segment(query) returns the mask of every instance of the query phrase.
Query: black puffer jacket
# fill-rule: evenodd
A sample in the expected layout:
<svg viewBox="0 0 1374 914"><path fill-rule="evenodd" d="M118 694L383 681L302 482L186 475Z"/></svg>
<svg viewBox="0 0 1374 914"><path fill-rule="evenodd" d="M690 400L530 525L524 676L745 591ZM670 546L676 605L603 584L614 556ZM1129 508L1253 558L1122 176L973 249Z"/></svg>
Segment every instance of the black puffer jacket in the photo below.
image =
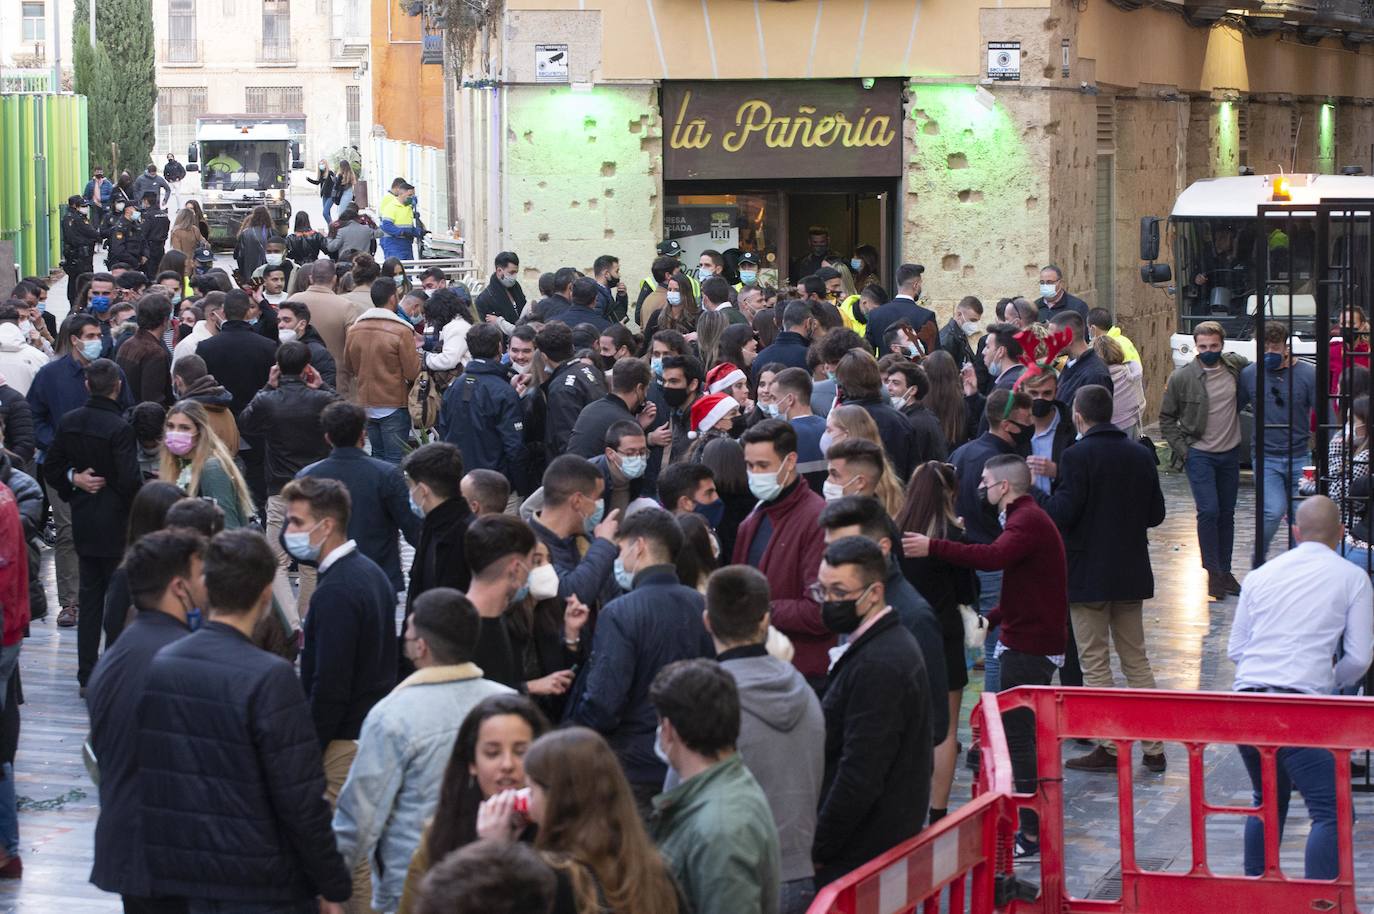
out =
<svg viewBox="0 0 1374 914"><path fill-rule="evenodd" d="M6 384L0 384L0 415L4 422L4 448L17 457L22 465L28 466L35 456L36 440L31 408L25 396L14 388Z"/></svg>
<svg viewBox="0 0 1374 914"><path fill-rule="evenodd" d="M351 878L337 850L327 803L321 753L305 695L290 663L257 648L237 630L220 622L210 622L199 631L159 651L152 664L138 715L140 804L153 894L254 903L300 903L320 896L339 903L351 897Z"/></svg>

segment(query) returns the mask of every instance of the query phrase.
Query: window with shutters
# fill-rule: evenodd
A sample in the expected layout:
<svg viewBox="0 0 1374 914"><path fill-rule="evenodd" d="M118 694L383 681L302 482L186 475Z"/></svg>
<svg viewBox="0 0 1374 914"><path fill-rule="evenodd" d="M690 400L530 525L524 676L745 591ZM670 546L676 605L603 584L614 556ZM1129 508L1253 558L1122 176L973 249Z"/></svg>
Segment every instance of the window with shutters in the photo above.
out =
<svg viewBox="0 0 1374 914"><path fill-rule="evenodd" d="M165 57L168 62L198 62L200 57L197 37L196 0L168 0L168 35Z"/></svg>
<svg viewBox="0 0 1374 914"><path fill-rule="evenodd" d="M1248 104L1235 104L1238 132L1238 164L1244 166L1249 164L1248 158L1249 144L1249 129Z"/></svg>
<svg viewBox="0 0 1374 914"><path fill-rule="evenodd" d="M1111 154L1115 152L1115 100L1109 98L1098 102L1096 106L1096 146L1098 154Z"/></svg>
<svg viewBox="0 0 1374 914"><path fill-rule="evenodd" d="M1095 220L1095 283L1097 298L1095 305L1107 309L1114 314L1114 272L1113 268L1114 212L1113 200L1114 178L1114 154L1098 154L1097 161Z"/></svg>
<svg viewBox="0 0 1374 914"><path fill-rule="evenodd" d="M157 136L159 148L177 154L179 158L183 156L187 147L195 138L197 118L207 112L207 87L169 87L159 89L157 104Z"/></svg>
<svg viewBox="0 0 1374 914"><path fill-rule="evenodd" d="M346 87L346 113L347 127L350 146L361 147L361 109L360 86L350 85Z"/></svg>
<svg viewBox="0 0 1374 914"><path fill-rule="evenodd" d="M261 59L265 61L286 61L294 59L294 50L291 43L290 24L290 9L289 0L263 0Z"/></svg>

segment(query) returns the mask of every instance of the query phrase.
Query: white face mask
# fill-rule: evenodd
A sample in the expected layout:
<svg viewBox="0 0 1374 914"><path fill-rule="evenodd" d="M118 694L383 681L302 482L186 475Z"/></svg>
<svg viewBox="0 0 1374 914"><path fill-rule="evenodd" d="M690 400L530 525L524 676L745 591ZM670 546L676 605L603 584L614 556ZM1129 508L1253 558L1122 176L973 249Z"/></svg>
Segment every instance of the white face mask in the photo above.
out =
<svg viewBox="0 0 1374 914"><path fill-rule="evenodd" d="M532 362L523 364L513 362L510 363L513 370L518 374L524 375L529 373L532 367Z"/></svg>
<svg viewBox="0 0 1374 914"><path fill-rule="evenodd" d="M828 502L837 500L846 496L845 486L828 479L823 482L823 497Z"/></svg>
<svg viewBox="0 0 1374 914"><path fill-rule="evenodd" d="M544 564L531 569L528 578L529 594L537 600L551 599L557 596L559 585L557 573L552 564Z"/></svg>
<svg viewBox="0 0 1374 914"><path fill-rule="evenodd" d="M279 343L286 343L298 340L298 332L294 329L279 329Z"/></svg>
<svg viewBox="0 0 1374 914"><path fill-rule="evenodd" d="M284 253L268 253L265 255L266 259L266 263L270 265L280 265L283 261L284 257Z"/></svg>
<svg viewBox="0 0 1374 914"><path fill-rule="evenodd" d="M979 330L979 324L974 321L966 321L961 324L961 330L967 335L971 335L975 333Z"/></svg>
<svg viewBox="0 0 1374 914"><path fill-rule="evenodd" d="M1052 299L1056 293L1056 284L1052 283L1040 283L1039 290L1042 298L1046 300Z"/></svg>
<svg viewBox="0 0 1374 914"><path fill-rule="evenodd" d="M283 291L278 293L264 293L263 297L265 301L274 305L279 304L285 301L287 297L287 293Z"/></svg>

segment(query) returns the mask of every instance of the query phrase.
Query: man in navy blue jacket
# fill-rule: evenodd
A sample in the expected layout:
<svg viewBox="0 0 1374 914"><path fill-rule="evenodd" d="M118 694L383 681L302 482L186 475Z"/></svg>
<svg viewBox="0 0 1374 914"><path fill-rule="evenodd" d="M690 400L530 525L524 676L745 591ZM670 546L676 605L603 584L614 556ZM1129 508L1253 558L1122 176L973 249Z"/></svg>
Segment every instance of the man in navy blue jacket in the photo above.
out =
<svg viewBox="0 0 1374 914"><path fill-rule="evenodd" d="M667 768L654 753L657 717L648 693L655 676L667 664L677 660L714 656L714 647L703 623L704 600L700 592L679 582L674 562L683 545L682 533L673 516L660 508L648 508L635 512L621 524L618 536L619 556L615 564L616 581L627 593L607 603L598 617L589 664L575 684L566 719L603 733L620 761L642 812L649 810L652 798L662 790Z"/></svg>
<svg viewBox="0 0 1374 914"><path fill-rule="evenodd" d="M330 456L301 470L296 478L319 477L340 480L348 489L351 504L346 535L357 542L359 551L381 567L396 593L404 589L397 537L398 532L412 545L417 544L421 519L411 508L407 487L399 467L367 455L362 448L366 425L366 414L360 406L340 401L325 407L320 416L320 426L332 448ZM315 571L307 566L302 571L298 601L303 617L314 588Z"/></svg>
<svg viewBox="0 0 1374 914"><path fill-rule="evenodd" d="M1098 385L1104 387L1108 393L1114 393L1114 385L1108 367L1087 342L1086 322L1076 311L1066 309L1055 314L1051 319L1051 325L1058 330L1067 327L1072 328L1074 339L1064 350L1069 359L1059 376L1057 400L1067 406L1072 406L1077 391L1085 385Z"/></svg>
<svg viewBox="0 0 1374 914"><path fill-rule="evenodd" d="M162 648L190 634L187 613L206 604L201 562L206 540L197 533L184 530L163 530L148 534L129 546L123 564L136 588L131 595L139 613L97 665L90 679L87 701L91 727L90 742L100 769L100 813L95 832L95 849L90 881L102 890L122 895L127 910L175 914L186 911L185 899L152 899L139 810L137 710L154 656Z"/></svg>
<svg viewBox="0 0 1374 914"><path fill-rule="evenodd" d="M755 380L763 366L776 363L789 367L806 369L808 352L812 336L818 324L809 304L800 300L787 303L783 311L782 330L771 344L758 353L753 364Z"/></svg>
<svg viewBox="0 0 1374 914"><path fill-rule="evenodd" d="M461 452L465 469L492 469L508 477L515 492L528 493L531 489L528 478L528 457L524 439L524 413L520 395L510 383L511 370L500 362L503 336L497 326L484 323L471 328L466 337L471 358L464 370L445 391L437 429L443 440L457 446Z"/></svg>
<svg viewBox="0 0 1374 914"><path fill-rule="evenodd" d="M250 641L255 626L270 609L277 562L262 535L241 528L216 535L207 548L203 568L210 620L197 632L162 649L152 661L138 713L139 800L153 896L187 897L191 906L217 910L311 910L321 896L320 912L339 914L351 894L350 880L332 830L319 744L304 693L291 665Z"/></svg>
<svg viewBox="0 0 1374 914"><path fill-rule="evenodd" d="M547 548L559 579L559 600L574 596L594 611L599 603L608 602L619 594L612 573L617 550L614 540L618 527L618 511L605 511L605 482L601 473L590 461L574 455L564 455L551 462L543 477L543 504L538 514L530 519L530 526ZM589 540L584 549L582 541Z"/></svg>

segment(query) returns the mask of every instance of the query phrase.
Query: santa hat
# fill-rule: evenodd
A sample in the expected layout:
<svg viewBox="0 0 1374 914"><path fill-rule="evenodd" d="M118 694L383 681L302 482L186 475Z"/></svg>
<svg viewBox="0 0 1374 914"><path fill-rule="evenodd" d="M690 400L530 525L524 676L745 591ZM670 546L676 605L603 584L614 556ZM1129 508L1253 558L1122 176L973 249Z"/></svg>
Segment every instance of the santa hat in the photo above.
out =
<svg viewBox="0 0 1374 914"><path fill-rule="evenodd" d="M708 391L713 394L724 391L728 391L735 383L746 380L746 376L742 370L730 363L721 363L710 370L706 378Z"/></svg>
<svg viewBox="0 0 1374 914"><path fill-rule="evenodd" d="M702 429L710 430L730 411L739 407L738 401L724 393L713 393L699 399L691 406L691 428L688 438L696 438Z"/></svg>

